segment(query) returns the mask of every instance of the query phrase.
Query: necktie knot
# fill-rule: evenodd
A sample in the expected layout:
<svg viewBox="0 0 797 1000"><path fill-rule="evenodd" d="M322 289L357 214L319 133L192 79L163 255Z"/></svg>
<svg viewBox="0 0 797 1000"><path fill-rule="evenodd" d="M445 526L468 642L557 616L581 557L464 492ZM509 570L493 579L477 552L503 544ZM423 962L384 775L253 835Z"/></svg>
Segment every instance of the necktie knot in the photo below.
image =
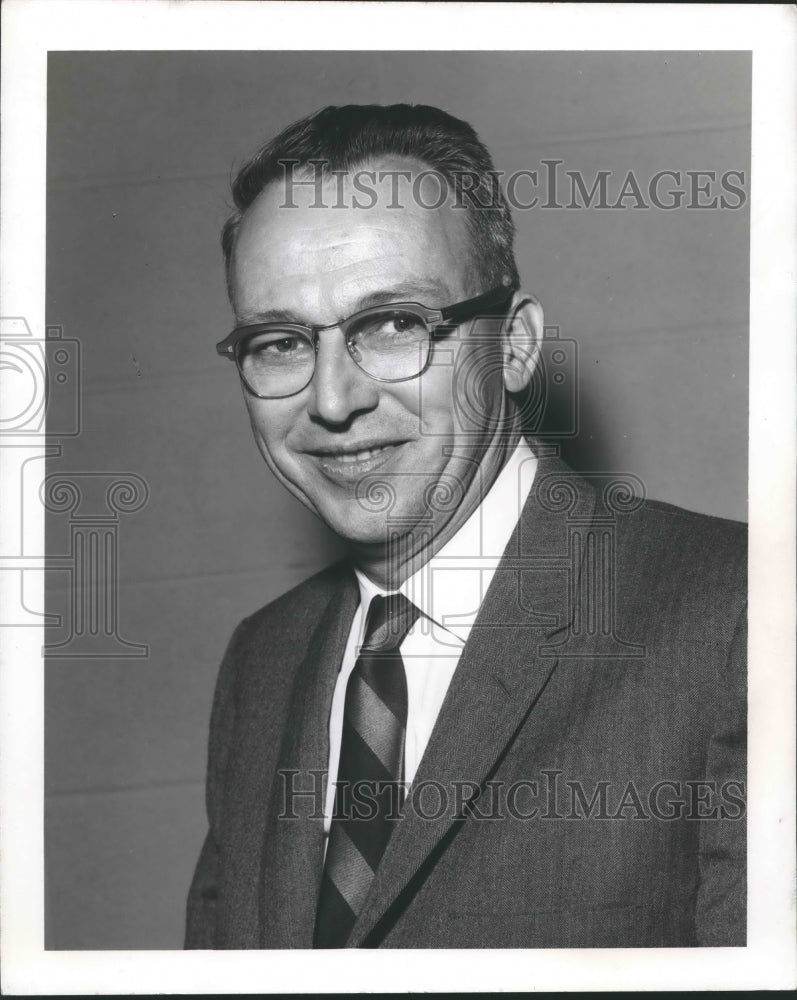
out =
<svg viewBox="0 0 797 1000"><path fill-rule="evenodd" d="M421 614L419 609L400 592L384 596L378 595L371 600L367 616L364 642L362 647L363 651L378 653L397 650Z"/></svg>

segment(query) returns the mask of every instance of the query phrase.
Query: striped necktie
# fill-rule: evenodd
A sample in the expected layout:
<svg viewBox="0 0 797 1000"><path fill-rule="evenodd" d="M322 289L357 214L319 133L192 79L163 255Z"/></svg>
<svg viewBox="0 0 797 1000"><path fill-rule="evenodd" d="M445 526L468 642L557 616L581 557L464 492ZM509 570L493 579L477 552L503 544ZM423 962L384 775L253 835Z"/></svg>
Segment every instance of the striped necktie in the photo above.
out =
<svg viewBox="0 0 797 1000"><path fill-rule="evenodd" d="M361 909L403 803L404 746L407 715L407 685L399 647L419 616L419 611L403 594L373 597L369 608L363 645L347 684L334 810L316 918L314 948L342 948Z"/></svg>

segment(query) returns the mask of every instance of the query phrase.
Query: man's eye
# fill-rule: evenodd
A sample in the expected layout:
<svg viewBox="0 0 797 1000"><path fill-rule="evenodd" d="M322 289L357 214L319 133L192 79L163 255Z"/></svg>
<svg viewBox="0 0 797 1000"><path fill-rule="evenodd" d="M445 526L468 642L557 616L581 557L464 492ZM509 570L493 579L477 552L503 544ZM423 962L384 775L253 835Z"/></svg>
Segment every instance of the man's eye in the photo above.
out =
<svg viewBox="0 0 797 1000"><path fill-rule="evenodd" d="M418 329L421 325L419 321L416 317L408 316L397 316L388 322L388 332L393 332L400 333L413 331Z"/></svg>
<svg viewBox="0 0 797 1000"><path fill-rule="evenodd" d="M247 353L252 360L260 359L264 361L284 358L304 356L312 350L310 343L303 337L287 334L280 336L274 336L256 340L249 345Z"/></svg>
<svg viewBox="0 0 797 1000"><path fill-rule="evenodd" d="M285 337L273 342L265 347L277 353L289 353L296 350L299 345L297 338Z"/></svg>
<svg viewBox="0 0 797 1000"><path fill-rule="evenodd" d="M388 313L369 317L361 323L356 330L351 331L350 338L354 343L383 343L387 346L391 344L403 343L408 340L415 341L426 335L426 327L420 318L412 314L406 313Z"/></svg>
<svg viewBox="0 0 797 1000"><path fill-rule="evenodd" d="M393 332L397 334L410 334L417 335L425 332L425 326L418 317L410 315L400 315L394 317L388 321L387 328L388 332Z"/></svg>

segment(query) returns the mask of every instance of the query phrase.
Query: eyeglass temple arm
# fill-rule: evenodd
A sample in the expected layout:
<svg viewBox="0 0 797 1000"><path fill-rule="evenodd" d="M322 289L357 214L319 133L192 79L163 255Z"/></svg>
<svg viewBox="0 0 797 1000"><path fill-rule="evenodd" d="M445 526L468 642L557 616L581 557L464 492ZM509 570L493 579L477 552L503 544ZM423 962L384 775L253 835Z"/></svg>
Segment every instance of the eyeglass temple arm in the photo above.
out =
<svg viewBox="0 0 797 1000"><path fill-rule="evenodd" d="M517 286L513 281L500 287L496 288L442 310L441 314L443 321L456 323L457 321L477 315L479 311L492 306L504 305L515 292Z"/></svg>

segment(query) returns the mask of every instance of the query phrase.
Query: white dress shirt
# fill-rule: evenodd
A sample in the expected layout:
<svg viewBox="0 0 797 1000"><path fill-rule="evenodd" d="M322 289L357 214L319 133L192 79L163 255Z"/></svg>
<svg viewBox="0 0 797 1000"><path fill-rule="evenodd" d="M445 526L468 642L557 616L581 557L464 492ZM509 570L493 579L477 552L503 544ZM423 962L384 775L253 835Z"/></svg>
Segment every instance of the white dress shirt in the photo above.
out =
<svg viewBox="0 0 797 1000"><path fill-rule="evenodd" d="M490 583L533 485L537 459L523 438L479 506L441 550L398 588L422 613L400 647L407 680L408 710L405 750L404 779L408 786L413 781L461 654ZM346 686L363 642L367 610L373 596L387 594L356 568L361 600L354 617L333 696L329 726L329 777L325 806L325 829L328 834L333 811L342 732Z"/></svg>

